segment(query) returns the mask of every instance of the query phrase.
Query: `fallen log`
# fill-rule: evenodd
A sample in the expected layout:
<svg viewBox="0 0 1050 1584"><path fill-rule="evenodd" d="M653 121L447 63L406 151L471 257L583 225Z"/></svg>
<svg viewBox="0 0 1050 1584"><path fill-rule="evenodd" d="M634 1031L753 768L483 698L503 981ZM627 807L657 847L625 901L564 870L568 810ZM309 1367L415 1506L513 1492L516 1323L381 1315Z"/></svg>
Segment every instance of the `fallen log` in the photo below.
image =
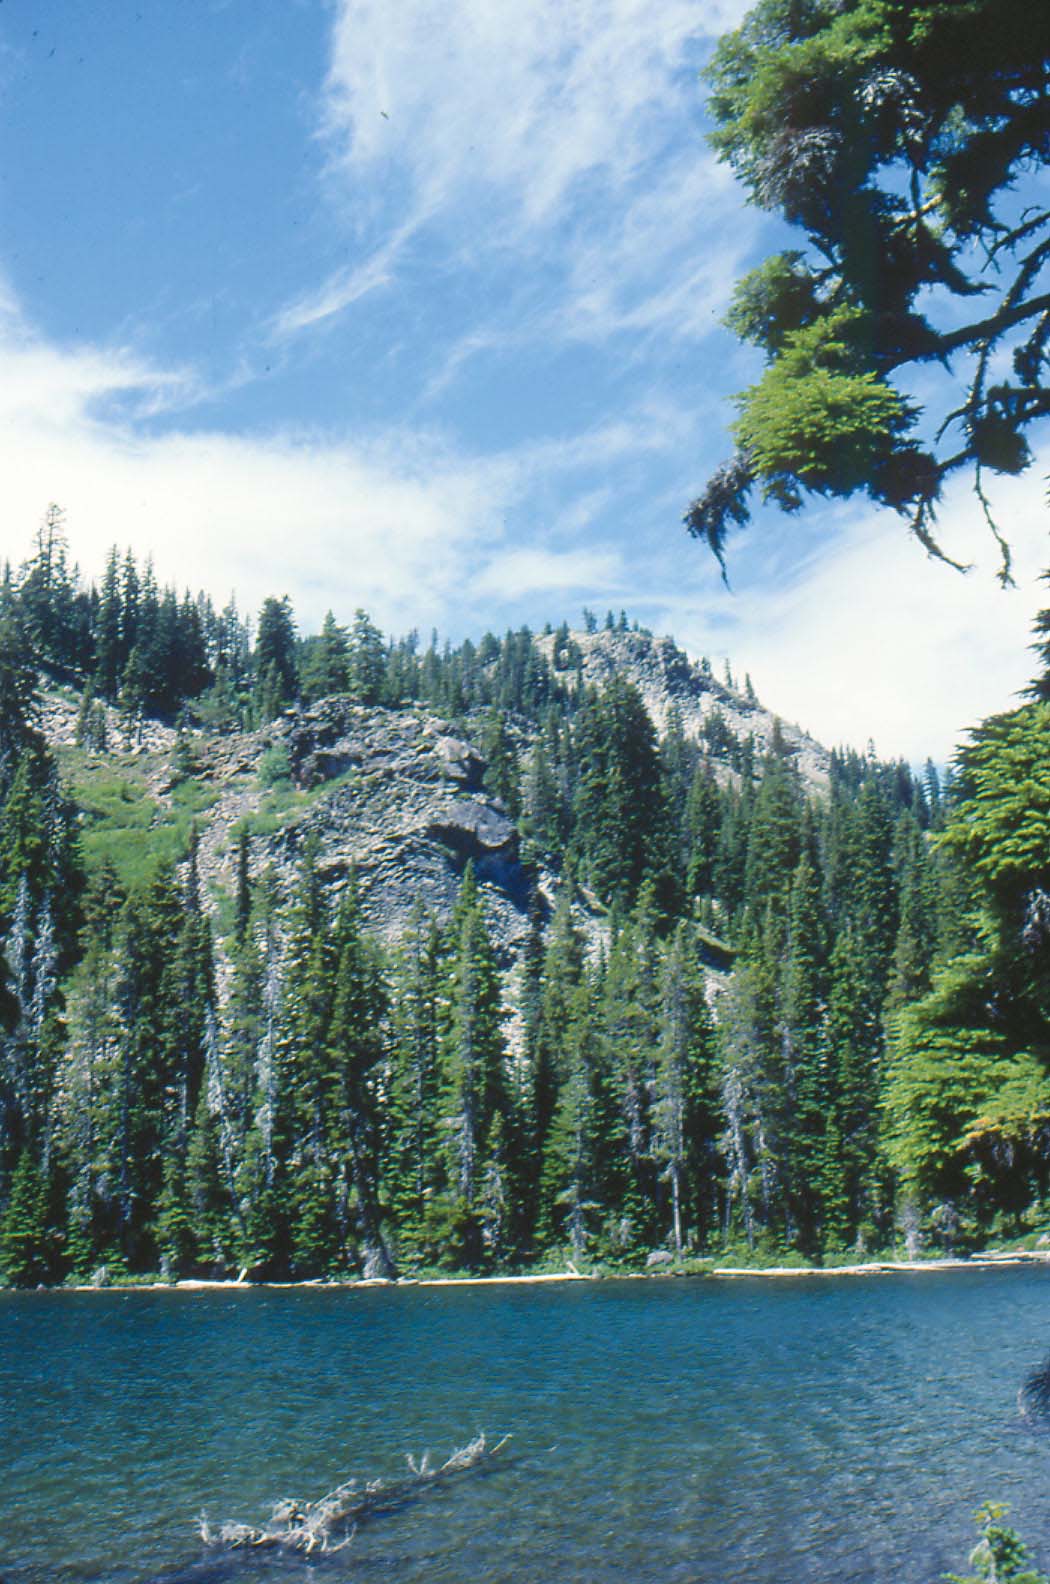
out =
<svg viewBox="0 0 1050 1584"><path fill-rule="evenodd" d="M350 1542L359 1525L381 1512L393 1510L430 1487L490 1462L511 1439L507 1435L490 1447L483 1432L472 1441L451 1454L443 1463L433 1468L427 1452L418 1464L410 1454L406 1457L409 1473L402 1478L386 1481L378 1479L361 1483L351 1478L314 1502L285 1499L275 1504L269 1520L260 1528L234 1520L213 1527L203 1513L198 1521L200 1537L207 1547L230 1549L267 1548L308 1553L340 1550Z"/></svg>

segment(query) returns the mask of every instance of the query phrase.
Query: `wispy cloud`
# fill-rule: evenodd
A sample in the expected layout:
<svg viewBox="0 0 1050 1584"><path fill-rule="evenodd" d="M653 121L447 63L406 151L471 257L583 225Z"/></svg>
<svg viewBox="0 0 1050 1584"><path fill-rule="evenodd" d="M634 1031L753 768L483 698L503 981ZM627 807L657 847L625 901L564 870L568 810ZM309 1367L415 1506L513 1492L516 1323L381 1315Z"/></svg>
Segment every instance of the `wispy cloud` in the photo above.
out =
<svg viewBox="0 0 1050 1584"><path fill-rule="evenodd" d="M586 594L615 582L622 576L621 556L611 551L511 549L491 557L475 581L474 593L504 599L539 593L555 594L565 597L582 591Z"/></svg>
<svg viewBox="0 0 1050 1584"><path fill-rule="evenodd" d="M468 611L487 619L477 600L513 602L548 594L557 606L619 576L619 557L612 549L581 548L576 536L584 533L604 496L580 490L571 509L560 511L558 482L661 443L658 414L625 417L568 440L479 456L464 451L439 432L401 425L350 435L286 427L258 434L180 425L170 392L195 389L192 371L159 368L121 349L57 346L31 333L11 293L0 314L0 465L5 481L5 533L0 555L18 562L47 503L55 499L67 509L72 551L88 575L98 575L110 544L132 542L138 555L154 557L159 578L204 587L220 598L232 587L249 610L268 594L290 592L306 628L316 626L329 606L343 615L364 604L388 631L429 624L460 628ZM525 547L507 526L509 519L539 522L547 497L553 526L545 532L535 526ZM164 425L143 424L146 413L168 407Z"/></svg>
<svg viewBox="0 0 1050 1584"><path fill-rule="evenodd" d="M317 287L283 308L276 317L272 327L277 336L287 336L332 318L368 294L390 284L393 280L399 255L418 225L418 219L409 224L400 227L362 264L335 272Z"/></svg>
<svg viewBox="0 0 1050 1584"><path fill-rule="evenodd" d="M322 119L331 152L331 198L364 258L282 310L277 323L284 334L331 320L369 291L392 283L406 241L425 230L433 270L443 249L447 267L504 281L539 259L547 279L533 312L537 334L592 337L661 327L675 336L706 334L714 308L723 305L735 260L722 249L718 267L699 261L716 216L740 215L740 204L703 141L697 71L717 34L743 16L745 0L724 0L699 12L691 0L529 0L503 7L486 0L406 0L395 8L380 0L342 0L336 14ZM446 363L441 386L467 361L462 355Z"/></svg>
<svg viewBox="0 0 1050 1584"><path fill-rule="evenodd" d="M345 611L364 603L393 626L444 619L470 549L485 539L512 486L513 469L504 461L463 457L438 436L416 431L387 431L381 436L359 439L285 429L257 435L179 426L170 412L163 428L141 423L145 414L170 405L170 391L193 387L192 373L155 367L119 349L60 347L29 335L15 304L0 330L0 463L5 482L4 556L18 561L46 504L55 499L67 509L73 555L96 576L111 542L132 542L138 554L154 556L159 577L219 591L234 588L250 608L268 593L291 591L308 626L330 605Z"/></svg>
<svg viewBox="0 0 1050 1584"><path fill-rule="evenodd" d="M59 347L33 335L10 292L0 298L0 464L5 482L5 526L0 555L19 561L48 500L67 507L73 555L95 575L113 541L154 557L159 577L204 587L221 599L232 588L249 611L267 594L290 592L307 631L332 607L341 616L364 604L389 632L417 626L472 633L493 622L558 619L582 606L624 605L698 654L729 655L738 670L750 670L762 700L830 743L874 740L881 753L945 759L966 726L1009 703L1033 671L1027 647L1030 619L1047 597L1037 578L1049 556L1042 477L999 482L996 501L1014 546L1019 588L1004 595L994 581L996 554L972 497L959 488L944 506L944 536L953 552L976 563L965 579L926 558L900 522L886 515L826 507L791 522L768 512L734 545L733 594L721 589L712 560L646 505L636 534L605 534L639 455L677 457L689 448L689 417L654 404L569 437L482 455L467 453L440 433L401 425L355 435L286 428L255 434L180 426L172 391L193 392L193 371L163 369L121 349ZM164 424L143 424L141 415L155 406L169 408Z"/></svg>
<svg viewBox="0 0 1050 1584"><path fill-rule="evenodd" d="M1034 473L1021 479L997 481L996 500L1015 552L1016 589L1003 591L997 583L998 552L971 494L961 484L951 492L943 513L944 542L974 569L964 576L929 558L900 521L884 511L829 508L812 511L785 530L783 517L770 511L735 548L734 593L667 600L655 589L652 608L657 624L672 627L692 651L731 656L734 668L749 669L762 702L806 727L826 743L862 746L869 736L882 755L945 761L967 728L989 714L1011 707L1035 670L1029 646L1032 617L1049 599L1039 576L1050 556L1043 478ZM779 558L779 573L771 577L770 565Z"/></svg>
<svg viewBox="0 0 1050 1584"><path fill-rule="evenodd" d="M579 0L526 0L515 6L494 6L487 0L409 0L394 9L380 0L343 0L335 25L326 120L347 172L386 164L411 173L413 189L435 206L484 188L498 194L505 209L517 211L526 226L556 217L584 181L624 192L665 144L669 122L676 122L684 86L675 76L701 57L707 42L744 13L744 3L710 5L701 18L691 0Z"/></svg>

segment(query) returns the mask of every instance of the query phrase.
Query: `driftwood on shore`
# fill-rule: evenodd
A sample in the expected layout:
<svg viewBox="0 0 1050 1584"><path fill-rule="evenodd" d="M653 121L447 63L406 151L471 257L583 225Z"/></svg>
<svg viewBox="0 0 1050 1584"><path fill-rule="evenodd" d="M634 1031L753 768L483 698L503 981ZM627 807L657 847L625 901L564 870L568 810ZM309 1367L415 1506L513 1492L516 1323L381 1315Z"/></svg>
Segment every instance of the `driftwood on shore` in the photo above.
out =
<svg viewBox="0 0 1050 1584"><path fill-rule="evenodd" d="M490 1447L483 1432L435 1468L426 1453L418 1464L411 1455L407 1455L408 1474L395 1480L346 1481L314 1502L285 1499L275 1504L270 1519L260 1528L232 1520L214 1528L202 1514L198 1530L206 1546L227 1549L266 1548L309 1553L338 1550L349 1543L358 1525L384 1511L393 1510L431 1486L487 1464L510 1441L507 1435Z"/></svg>

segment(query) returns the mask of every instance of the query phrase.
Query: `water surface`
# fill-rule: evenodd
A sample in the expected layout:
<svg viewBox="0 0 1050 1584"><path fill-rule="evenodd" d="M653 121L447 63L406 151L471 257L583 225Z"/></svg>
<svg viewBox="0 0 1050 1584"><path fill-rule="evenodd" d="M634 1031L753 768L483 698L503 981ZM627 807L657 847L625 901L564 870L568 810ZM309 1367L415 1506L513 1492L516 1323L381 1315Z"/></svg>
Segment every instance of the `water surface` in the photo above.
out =
<svg viewBox="0 0 1050 1584"><path fill-rule="evenodd" d="M756 1584L923 1584L964 1561L979 1501L1003 1498L1050 1569L1050 1440L1020 1423L1015 1399L1022 1379L1050 1353L1050 1270L1029 1268L852 1279L702 1280L466 1288L0 1295L1 1584L135 1584L160 1579L209 1584L267 1579L528 1584L721 1584L730 1579ZM445 1454L480 1430L515 1438L490 1474L467 1477L361 1529L348 1551L320 1563L206 1556L193 1534L194 1515L262 1521L280 1496L316 1497L347 1475L398 1475L405 1451Z"/></svg>

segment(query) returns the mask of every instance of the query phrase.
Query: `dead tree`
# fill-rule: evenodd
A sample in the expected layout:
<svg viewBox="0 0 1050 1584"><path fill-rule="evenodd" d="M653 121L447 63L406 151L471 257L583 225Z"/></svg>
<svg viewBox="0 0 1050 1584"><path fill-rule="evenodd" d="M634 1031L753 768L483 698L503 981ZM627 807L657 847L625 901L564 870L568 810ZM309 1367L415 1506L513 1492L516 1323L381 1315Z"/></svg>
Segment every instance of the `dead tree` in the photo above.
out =
<svg viewBox="0 0 1050 1584"><path fill-rule="evenodd" d="M397 1509L432 1486L488 1464L511 1438L507 1435L490 1447L483 1432L467 1445L452 1453L440 1466L432 1467L427 1453L418 1464L411 1455L407 1455L409 1474L396 1480L346 1481L313 1503L288 1498L275 1504L270 1519L259 1528L237 1521L225 1522L214 1529L203 1514L199 1521L199 1533L206 1546L227 1549L266 1548L308 1553L338 1550L349 1543L358 1525L381 1513Z"/></svg>

